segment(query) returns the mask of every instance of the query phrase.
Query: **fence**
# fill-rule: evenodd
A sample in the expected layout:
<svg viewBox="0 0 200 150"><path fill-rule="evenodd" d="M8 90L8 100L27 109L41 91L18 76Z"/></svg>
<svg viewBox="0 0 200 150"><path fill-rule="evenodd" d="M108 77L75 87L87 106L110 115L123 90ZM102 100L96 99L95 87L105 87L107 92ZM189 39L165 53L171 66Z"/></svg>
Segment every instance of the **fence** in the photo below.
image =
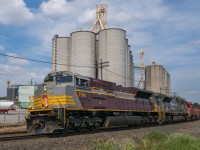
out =
<svg viewBox="0 0 200 150"><path fill-rule="evenodd" d="M25 124L25 122L26 110L24 109L20 109L22 110L8 111L8 113L0 113L0 126L4 126L15 125L21 125Z"/></svg>

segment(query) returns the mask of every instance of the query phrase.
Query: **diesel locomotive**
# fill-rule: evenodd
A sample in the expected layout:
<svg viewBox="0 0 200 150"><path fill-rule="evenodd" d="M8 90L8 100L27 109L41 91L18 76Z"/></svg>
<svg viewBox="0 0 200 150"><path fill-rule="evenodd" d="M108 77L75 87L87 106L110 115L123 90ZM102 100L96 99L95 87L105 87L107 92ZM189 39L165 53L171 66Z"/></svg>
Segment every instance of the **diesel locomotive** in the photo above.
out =
<svg viewBox="0 0 200 150"><path fill-rule="evenodd" d="M112 126L122 126L126 125L130 126L137 125L147 125L169 123L171 122L192 120L200 118L200 114L199 110L192 108L192 104L176 97L170 97L159 93L155 93L134 87L123 87L114 83L93 78L87 77L69 72L61 71L63 72L57 72L49 73L45 78L43 84L38 85L30 102L26 119L28 132L35 134L42 133L65 132L71 130L75 130L79 131L83 129L89 129L93 130L97 128L106 128Z"/></svg>

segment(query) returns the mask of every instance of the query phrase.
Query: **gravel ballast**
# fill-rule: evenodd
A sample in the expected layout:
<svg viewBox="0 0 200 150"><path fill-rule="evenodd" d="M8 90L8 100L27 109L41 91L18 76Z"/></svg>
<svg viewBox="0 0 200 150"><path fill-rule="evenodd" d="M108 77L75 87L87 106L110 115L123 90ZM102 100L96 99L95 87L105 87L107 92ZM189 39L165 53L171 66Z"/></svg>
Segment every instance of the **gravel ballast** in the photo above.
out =
<svg viewBox="0 0 200 150"><path fill-rule="evenodd" d="M26 140L12 141L0 142L0 150L31 150L42 150L40 149L47 150L77 150L75 149L84 150L89 150L93 149L94 143L95 141L102 140L102 141L113 140L117 142L121 147L134 141L134 139L139 138L149 133L154 131L158 131L164 133L178 133L187 134L200 138L200 120L197 121L189 122L174 124L159 126L148 127L142 128L124 128L120 131L116 130L113 131L105 130L95 132L84 133L73 135L67 135L67 134L61 137L57 137L55 138L51 136L46 138L30 139Z"/></svg>

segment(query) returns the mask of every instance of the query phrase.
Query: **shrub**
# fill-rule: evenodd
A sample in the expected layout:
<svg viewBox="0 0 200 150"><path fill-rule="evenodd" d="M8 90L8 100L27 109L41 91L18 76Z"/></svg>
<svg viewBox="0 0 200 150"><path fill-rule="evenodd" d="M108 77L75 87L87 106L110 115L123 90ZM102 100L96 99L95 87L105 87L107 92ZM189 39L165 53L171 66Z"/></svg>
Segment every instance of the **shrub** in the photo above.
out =
<svg viewBox="0 0 200 150"><path fill-rule="evenodd" d="M136 148L136 149L147 150L199 150L200 148L200 139L198 139L194 137L187 135L175 133L176 134L165 134L157 132L153 132L149 134L148 135L143 137L138 143L139 143Z"/></svg>
<svg viewBox="0 0 200 150"><path fill-rule="evenodd" d="M129 143L125 142L125 147L121 145L120 145L113 140L104 141L100 140L95 141L93 149L96 150L119 150L123 149L130 150L200 150L200 139L193 137L189 135L180 134L180 133L165 134L158 132L153 132L136 141L130 142Z"/></svg>
<svg viewBox="0 0 200 150"><path fill-rule="evenodd" d="M160 146L161 150L168 150L166 149L174 150L178 150L176 149L183 150L199 150L200 148L200 139L198 139L194 137L188 135L180 134L170 134L168 137L167 141L160 144Z"/></svg>

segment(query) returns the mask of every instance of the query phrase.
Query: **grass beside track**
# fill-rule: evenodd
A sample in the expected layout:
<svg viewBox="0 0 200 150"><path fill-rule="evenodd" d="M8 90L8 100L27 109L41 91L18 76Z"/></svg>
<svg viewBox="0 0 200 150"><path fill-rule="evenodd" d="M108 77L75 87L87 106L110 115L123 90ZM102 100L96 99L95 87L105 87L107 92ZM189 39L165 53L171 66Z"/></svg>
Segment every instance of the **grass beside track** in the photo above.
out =
<svg viewBox="0 0 200 150"><path fill-rule="evenodd" d="M117 141L110 139L106 141L99 140L95 141L94 142L93 150L98 150L144 150L199 150L200 148L200 139L187 135L182 134L178 133L170 134L165 134L158 132L153 132L139 139L132 139L126 140L121 143L119 142L121 141Z"/></svg>

